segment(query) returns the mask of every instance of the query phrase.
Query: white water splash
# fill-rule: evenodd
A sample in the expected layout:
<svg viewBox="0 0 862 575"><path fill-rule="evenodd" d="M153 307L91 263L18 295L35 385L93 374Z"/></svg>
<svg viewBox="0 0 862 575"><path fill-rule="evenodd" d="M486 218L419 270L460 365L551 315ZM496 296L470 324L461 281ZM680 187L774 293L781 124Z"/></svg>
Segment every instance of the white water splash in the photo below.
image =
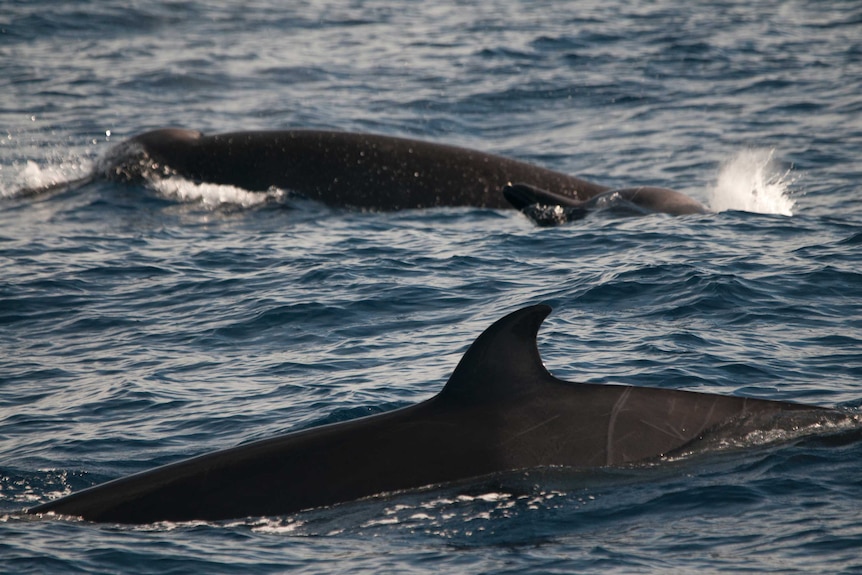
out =
<svg viewBox="0 0 862 575"><path fill-rule="evenodd" d="M199 203L208 208L223 207L232 205L247 208L263 204L273 200L281 201L285 196L285 192L277 189L272 189L266 192L251 192L234 186L204 183L196 183L177 177L161 179L156 179L149 182L150 186L166 197L184 202L192 202Z"/></svg>
<svg viewBox="0 0 862 575"><path fill-rule="evenodd" d="M92 171L92 164L90 160L73 158L41 167L36 161L28 160L19 170L15 176L13 184L7 189L0 189L0 197L13 197L22 190L28 190L37 193L41 190L47 190L64 184L68 182L73 182L86 176Z"/></svg>
<svg viewBox="0 0 862 575"><path fill-rule="evenodd" d="M720 169L717 183L711 191L709 203L712 210L717 211L735 210L791 216L795 201L789 197L790 187L797 179L791 175L790 170L782 171L773 158L774 150L758 149L748 149L740 152L724 164Z"/></svg>

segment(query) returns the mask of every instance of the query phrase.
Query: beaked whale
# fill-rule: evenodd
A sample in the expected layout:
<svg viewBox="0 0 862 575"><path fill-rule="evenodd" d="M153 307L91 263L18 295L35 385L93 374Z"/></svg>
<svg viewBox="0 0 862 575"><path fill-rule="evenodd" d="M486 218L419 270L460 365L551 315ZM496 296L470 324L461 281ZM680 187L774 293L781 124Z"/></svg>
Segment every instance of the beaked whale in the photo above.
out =
<svg viewBox="0 0 862 575"><path fill-rule="evenodd" d="M552 466L581 469L630 464L682 452L694 452L716 435L733 438L785 418L789 429L805 417L818 421L842 412L798 404L657 388L571 383L554 378L544 367L536 343L538 329L551 308L537 305L511 313L485 330L467 350L443 389L436 396L415 405L372 416L312 428L211 453L107 482L27 510L32 514L55 513L97 521L135 524L162 521L217 520L256 516L281 515L380 494L479 477L500 472Z"/></svg>
<svg viewBox="0 0 862 575"><path fill-rule="evenodd" d="M150 180L178 176L193 182L235 186L252 192L280 188L333 207L384 211L440 207L476 207L498 209L519 208L541 225L553 225L560 216L542 216L547 210L518 205L525 201L523 192L513 200L504 189L510 182L524 182L534 194L543 193L544 206L565 206L565 222L593 208L592 199L606 197L611 188L525 162L452 145L375 134L312 130L251 131L206 135L198 131L178 128L163 128L139 134L111 148L88 175L80 179L20 190L21 197L82 186L97 178L124 181ZM615 191L625 195L629 205L646 212L677 210L682 203L705 208L683 194L669 190L656 194L657 188L637 188L646 192ZM548 198L560 198L551 205Z"/></svg>
<svg viewBox="0 0 862 575"><path fill-rule="evenodd" d="M251 191L265 191L273 187L296 192L305 197L331 206L388 211L392 210L451 206L470 206L503 209L511 207L499 192L508 181L525 181L577 200L585 200L609 188L524 162L460 147L419 140L363 133L310 130L254 131L206 135L194 130L168 128L142 133L120 144L107 154L96 168L98 175L112 179L129 180L177 175L192 181L235 186Z"/></svg>

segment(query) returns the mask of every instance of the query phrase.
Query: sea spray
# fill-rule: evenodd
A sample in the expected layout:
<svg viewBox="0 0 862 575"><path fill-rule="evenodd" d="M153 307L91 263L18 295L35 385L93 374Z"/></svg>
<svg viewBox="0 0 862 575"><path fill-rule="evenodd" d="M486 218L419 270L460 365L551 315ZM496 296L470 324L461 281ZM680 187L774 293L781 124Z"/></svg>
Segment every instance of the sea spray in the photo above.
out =
<svg viewBox="0 0 862 575"><path fill-rule="evenodd" d="M747 149L738 153L721 166L716 184L711 191L709 203L711 208L716 211L737 210L760 213L777 214L791 216L795 201L789 197L789 188L796 180L788 170L782 171L773 158L774 150L760 149Z"/></svg>
<svg viewBox="0 0 862 575"><path fill-rule="evenodd" d="M0 197L21 197L38 196L79 186L86 182L90 181L90 174L92 167L92 161L85 159L70 159L43 166L32 160L27 160L23 167L19 165L13 165L18 171L12 184L7 187L0 183Z"/></svg>

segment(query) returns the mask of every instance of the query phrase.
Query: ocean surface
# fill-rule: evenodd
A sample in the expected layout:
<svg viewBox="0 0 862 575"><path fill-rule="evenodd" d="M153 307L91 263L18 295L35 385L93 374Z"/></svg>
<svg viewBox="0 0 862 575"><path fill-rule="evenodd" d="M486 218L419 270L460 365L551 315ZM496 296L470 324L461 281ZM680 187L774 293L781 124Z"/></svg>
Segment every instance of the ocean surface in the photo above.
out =
<svg viewBox="0 0 862 575"><path fill-rule="evenodd" d="M653 386L862 409L862 9L857 1L511 2L120 0L88 1L0 0L0 570L4 573L862 573L862 436L858 429L813 430L796 437L773 437L766 428L745 447L662 464L556 476L530 474L408 492L280 517L131 527L21 514L25 508L110 479L243 442L410 405L438 393L470 342L492 322L522 306L544 302L555 307L539 334L539 348L550 372L570 381ZM458 208L379 213L332 209L276 191L264 193L178 181L138 184L102 181L32 197L17 190L82 177L112 146L142 131L167 125L216 132L251 129L315 128L373 132L449 143L518 158L610 186L657 185L681 190L714 208L712 215L623 218L600 212L570 225L540 229L516 211Z"/></svg>

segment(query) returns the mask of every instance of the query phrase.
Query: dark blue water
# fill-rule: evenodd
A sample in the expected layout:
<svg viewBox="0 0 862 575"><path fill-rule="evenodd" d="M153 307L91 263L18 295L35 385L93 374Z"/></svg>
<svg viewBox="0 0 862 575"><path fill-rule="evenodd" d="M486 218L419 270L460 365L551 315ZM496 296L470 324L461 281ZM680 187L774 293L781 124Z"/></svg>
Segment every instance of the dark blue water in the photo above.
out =
<svg viewBox="0 0 862 575"><path fill-rule="evenodd" d="M439 390L470 342L494 320L523 305L546 301L555 307L538 340L547 367L564 380L656 386L847 407L862 407L862 10L856 2L581 3L247 2L6 2L0 4L0 527L0 569L4 572L168 573L371 572L569 573L574 572L862 572L862 440L857 430L822 429L784 442L764 431L748 448L650 467L601 471L581 476L526 473L496 481L443 487L269 519L127 527L21 516L23 508L87 486L182 458L299 428L380 412L428 398ZM150 186L99 182L45 197L18 198L16 189L82 176L112 144L147 129L170 125L214 131L304 127L371 131L452 143L517 157L612 186L647 184L681 189L718 210L707 216L621 219L601 213L573 225L541 230L514 212L471 209L354 213L233 189L174 182Z"/></svg>

